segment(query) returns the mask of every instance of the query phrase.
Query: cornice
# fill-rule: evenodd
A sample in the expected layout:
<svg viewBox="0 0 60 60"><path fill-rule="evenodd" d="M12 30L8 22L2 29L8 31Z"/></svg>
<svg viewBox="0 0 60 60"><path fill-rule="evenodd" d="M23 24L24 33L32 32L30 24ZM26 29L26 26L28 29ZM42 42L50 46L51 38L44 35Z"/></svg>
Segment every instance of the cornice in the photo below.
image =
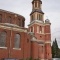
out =
<svg viewBox="0 0 60 60"><path fill-rule="evenodd" d="M9 30L21 32L27 32L27 30L26 29L22 29L21 27L11 24L13 25L10 24L10 25L3 24L5 23L0 23L0 28Z"/></svg>
<svg viewBox="0 0 60 60"><path fill-rule="evenodd" d="M46 23L42 22L44 21L38 20L34 20L28 25L29 27L35 24L44 26L49 25L50 26L52 24L48 23L50 24Z"/></svg>
<svg viewBox="0 0 60 60"><path fill-rule="evenodd" d="M44 27L44 22L43 21L35 20L31 22L28 26L31 26L35 24L39 25L43 25Z"/></svg>

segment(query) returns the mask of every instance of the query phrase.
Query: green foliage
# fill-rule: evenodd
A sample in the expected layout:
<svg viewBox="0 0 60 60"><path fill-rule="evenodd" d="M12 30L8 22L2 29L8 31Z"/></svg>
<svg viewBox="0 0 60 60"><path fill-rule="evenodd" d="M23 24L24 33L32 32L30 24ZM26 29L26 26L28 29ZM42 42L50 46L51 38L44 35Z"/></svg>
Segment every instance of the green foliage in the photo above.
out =
<svg viewBox="0 0 60 60"><path fill-rule="evenodd" d="M32 56L31 58L28 60L32 60Z"/></svg>
<svg viewBox="0 0 60 60"><path fill-rule="evenodd" d="M53 41L52 48L52 57L55 58L59 58L59 50L56 38L55 37L55 41Z"/></svg>

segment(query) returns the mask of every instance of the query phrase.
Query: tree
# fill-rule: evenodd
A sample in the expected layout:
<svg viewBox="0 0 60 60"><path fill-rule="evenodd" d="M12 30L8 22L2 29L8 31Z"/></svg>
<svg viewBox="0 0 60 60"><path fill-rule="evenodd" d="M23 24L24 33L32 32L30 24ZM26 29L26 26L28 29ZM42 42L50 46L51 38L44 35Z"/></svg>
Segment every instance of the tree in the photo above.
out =
<svg viewBox="0 0 60 60"><path fill-rule="evenodd" d="M58 50L59 52L59 50L56 38L55 37L55 41L53 41L52 48L52 57L54 58L58 58L59 56Z"/></svg>

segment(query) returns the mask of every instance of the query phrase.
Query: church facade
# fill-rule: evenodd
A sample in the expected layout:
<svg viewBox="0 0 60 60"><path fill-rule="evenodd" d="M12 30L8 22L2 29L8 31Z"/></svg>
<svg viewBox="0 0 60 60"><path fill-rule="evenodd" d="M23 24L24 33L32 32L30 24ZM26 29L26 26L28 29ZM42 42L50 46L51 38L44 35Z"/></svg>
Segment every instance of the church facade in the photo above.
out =
<svg viewBox="0 0 60 60"><path fill-rule="evenodd" d="M44 22L44 12L42 10L42 1L40 0L33 0L32 3L32 12L30 14L30 25L29 23L28 28L25 28L25 18L22 16L18 14L4 10L0 9L0 60L52 60L51 47L51 30L50 28L51 24L49 20L47 18Z"/></svg>

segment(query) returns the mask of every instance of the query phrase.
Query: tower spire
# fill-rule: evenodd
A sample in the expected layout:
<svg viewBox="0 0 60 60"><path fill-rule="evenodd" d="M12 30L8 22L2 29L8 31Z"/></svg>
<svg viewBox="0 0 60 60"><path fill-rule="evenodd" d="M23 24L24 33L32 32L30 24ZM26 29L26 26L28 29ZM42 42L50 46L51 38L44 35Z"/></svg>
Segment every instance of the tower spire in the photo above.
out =
<svg viewBox="0 0 60 60"><path fill-rule="evenodd" d="M42 11L42 1L40 0L33 0L32 3L32 11L30 15L31 19L31 23L33 20L38 20L43 22L43 17L44 13Z"/></svg>

